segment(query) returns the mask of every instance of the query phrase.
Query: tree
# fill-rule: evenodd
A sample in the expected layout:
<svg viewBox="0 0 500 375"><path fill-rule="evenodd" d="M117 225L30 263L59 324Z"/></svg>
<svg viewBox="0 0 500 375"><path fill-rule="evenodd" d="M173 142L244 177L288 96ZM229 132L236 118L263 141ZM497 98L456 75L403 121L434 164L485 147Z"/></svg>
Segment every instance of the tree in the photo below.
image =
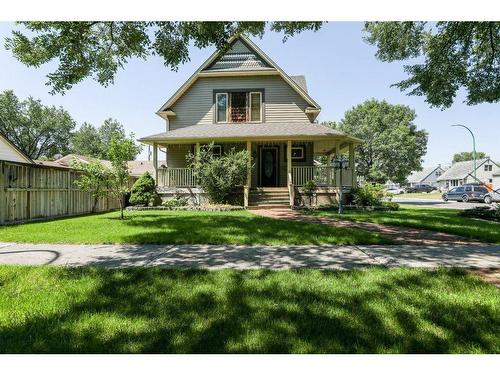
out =
<svg viewBox="0 0 500 375"><path fill-rule="evenodd" d="M458 91L463 88L467 93L466 104L471 105L485 102L494 103L500 101L500 22L439 22L432 24L425 22L367 22L364 29L368 34L365 40L378 48L376 56L379 60L389 62L399 60L406 61L415 58L419 58L416 63L403 67L410 77L394 85L404 91L409 89L409 95L425 96L427 102L436 107L446 108L451 106Z"/></svg>
<svg viewBox="0 0 500 375"><path fill-rule="evenodd" d="M156 184L154 179L147 170L134 184L131 189L131 195L129 200L131 204L138 205L147 205L154 202L158 197L156 190Z"/></svg>
<svg viewBox="0 0 500 375"><path fill-rule="evenodd" d="M189 61L189 46L193 45L199 48L214 46L223 51L227 46L227 40L237 32L262 37L266 29L266 22L93 22L22 22L27 32L14 31L11 38L6 38L6 48L12 51L15 57L25 65L36 68L50 61L55 61L59 64L56 71L47 75L48 83L52 88L52 93L63 93L87 77L91 77L102 85L106 86L113 83L118 68L123 68L130 58L139 58L144 59L153 54L161 56L166 66L176 70L178 66ZM270 30L284 33L284 41L289 37L306 30L318 30L323 22L270 22Z"/></svg>
<svg viewBox="0 0 500 375"><path fill-rule="evenodd" d="M474 159L473 152L460 152L462 153L458 153L454 154L453 159L453 163L464 161L469 161ZM476 152L476 159L483 159L489 157L483 152Z"/></svg>
<svg viewBox="0 0 500 375"><path fill-rule="evenodd" d="M95 212L98 202L101 197L105 197L108 193L107 191L108 187L108 175L109 171L104 167L100 161L95 160L89 163L77 162L73 163L73 167L82 171L84 173L75 181L75 185L81 190L90 194L94 200L91 212Z"/></svg>
<svg viewBox="0 0 500 375"><path fill-rule="evenodd" d="M129 192L128 184L129 176L129 171L127 161L132 160L141 150L141 146L136 144L132 133L129 138L121 139L119 137L113 136L110 142L109 156L112 166L110 176L110 191L116 198L120 200L121 205L120 218L123 219L124 217L123 213L125 204L125 194Z"/></svg>
<svg viewBox="0 0 500 375"><path fill-rule="evenodd" d="M422 169L422 157L426 154L427 140L427 133L423 130L417 130L414 121L416 117L415 111L404 105L393 105L386 102L370 99L346 112L340 123L325 123L339 130L359 138L365 142L356 147L356 172L368 181L372 182L385 183L388 179L397 182L403 182L412 171Z"/></svg>
<svg viewBox="0 0 500 375"><path fill-rule="evenodd" d="M203 191L207 193L210 200L214 203L229 203L231 195L235 187L245 185L248 172L248 165L251 157L247 150L237 151L233 148L228 152L221 156L215 156L213 153L213 143L206 147L202 147L198 153L194 154L189 154L187 158L189 164Z"/></svg>
<svg viewBox="0 0 500 375"><path fill-rule="evenodd" d="M74 128L76 124L67 111L62 108L44 106L40 100L36 100L30 97L26 100L19 100L11 90L0 93L0 131L7 135L12 142L27 155L33 159L38 159L42 157L52 158L56 154L66 154L69 150L71 132Z"/></svg>
<svg viewBox="0 0 500 375"><path fill-rule="evenodd" d="M122 124L116 120L110 118L105 120L103 124L98 128L88 123L83 123L81 127L76 131L74 133L71 140L72 148L76 153L87 155L100 159L109 159L109 150L111 139L115 137L122 140L126 138L125 132ZM135 159L136 155L134 155L131 160Z"/></svg>

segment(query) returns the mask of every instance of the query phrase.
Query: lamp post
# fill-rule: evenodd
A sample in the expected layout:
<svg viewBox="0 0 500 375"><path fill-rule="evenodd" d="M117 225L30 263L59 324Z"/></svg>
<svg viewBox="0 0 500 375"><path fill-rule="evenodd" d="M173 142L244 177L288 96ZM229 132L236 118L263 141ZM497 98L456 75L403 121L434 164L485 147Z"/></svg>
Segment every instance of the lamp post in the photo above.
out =
<svg viewBox="0 0 500 375"><path fill-rule="evenodd" d="M453 125L450 126L454 127L462 127L469 131L472 137L473 143L473 164L474 168L473 172L474 174L474 178L475 182L477 181L476 176L476 153L475 138L473 133L467 126L460 124L457 124Z"/></svg>
<svg viewBox="0 0 500 375"><path fill-rule="evenodd" d="M343 206L342 202L343 196L342 171L343 169L347 169L349 166L349 160L346 160L341 157L339 157L333 160L333 167L336 172L340 172L339 191L339 198L338 213L341 214L343 213Z"/></svg>

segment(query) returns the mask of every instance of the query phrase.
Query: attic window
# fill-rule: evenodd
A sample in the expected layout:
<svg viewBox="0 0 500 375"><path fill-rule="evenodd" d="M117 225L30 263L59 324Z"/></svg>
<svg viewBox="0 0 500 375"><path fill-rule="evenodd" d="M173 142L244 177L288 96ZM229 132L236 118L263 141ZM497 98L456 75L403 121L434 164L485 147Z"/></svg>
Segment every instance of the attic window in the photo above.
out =
<svg viewBox="0 0 500 375"><path fill-rule="evenodd" d="M485 165L484 167L484 171L492 171L492 165Z"/></svg>
<svg viewBox="0 0 500 375"><path fill-rule="evenodd" d="M228 92L216 93L215 98L216 112L215 121L218 123L229 123L252 122L262 122L262 101L263 93L260 91L235 91L233 92Z"/></svg>

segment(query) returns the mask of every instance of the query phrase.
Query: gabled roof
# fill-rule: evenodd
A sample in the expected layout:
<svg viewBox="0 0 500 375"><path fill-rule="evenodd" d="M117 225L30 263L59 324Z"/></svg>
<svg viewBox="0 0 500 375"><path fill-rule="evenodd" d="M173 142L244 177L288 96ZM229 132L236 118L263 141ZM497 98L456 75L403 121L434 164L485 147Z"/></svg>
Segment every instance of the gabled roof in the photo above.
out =
<svg viewBox="0 0 500 375"><path fill-rule="evenodd" d="M407 179L408 183L418 183L424 180L438 169L440 169L444 171L444 170L440 165L435 167L426 168L421 171L413 171Z"/></svg>
<svg viewBox="0 0 500 375"><path fill-rule="evenodd" d="M161 107L157 112L159 116L164 117L165 113L191 86L199 77L210 76L252 74L273 74L280 75L310 106L319 111L321 108L309 95L306 88L298 83L288 75L248 38L240 34L238 34L228 39L229 49L225 51L215 51L195 72Z"/></svg>
<svg viewBox="0 0 500 375"><path fill-rule="evenodd" d="M9 147L11 149L15 152L14 153L19 155L19 157L27 163L34 164L34 161L11 141L9 140L7 136L0 132L0 140L3 140Z"/></svg>
<svg viewBox="0 0 500 375"><path fill-rule="evenodd" d="M457 179L464 179L468 175L474 172L474 160L465 161L453 163L450 168L443 173L437 180L440 181L450 180ZM480 159L476 160L476 170L488 161L496 165L490 158Z"/></svg>

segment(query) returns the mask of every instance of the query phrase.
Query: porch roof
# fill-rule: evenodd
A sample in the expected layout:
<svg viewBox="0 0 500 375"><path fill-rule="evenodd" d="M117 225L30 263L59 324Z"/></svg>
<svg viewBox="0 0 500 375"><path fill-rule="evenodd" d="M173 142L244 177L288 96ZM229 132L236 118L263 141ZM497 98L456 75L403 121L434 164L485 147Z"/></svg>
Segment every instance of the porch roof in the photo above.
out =
<svg viewBox="0 0 500 375"><path fill-rule="evenodd" d="M239 123L217 124L209 124L195 125L169 131L141 138L140 141L144 143L179 143L191 141L199 142L203 141L224 140L313 140L343 139L351 141L355 143L362 143L360 139L351 136L323 125L308 123L299 123L292 122L288 123Z"/></svg>

